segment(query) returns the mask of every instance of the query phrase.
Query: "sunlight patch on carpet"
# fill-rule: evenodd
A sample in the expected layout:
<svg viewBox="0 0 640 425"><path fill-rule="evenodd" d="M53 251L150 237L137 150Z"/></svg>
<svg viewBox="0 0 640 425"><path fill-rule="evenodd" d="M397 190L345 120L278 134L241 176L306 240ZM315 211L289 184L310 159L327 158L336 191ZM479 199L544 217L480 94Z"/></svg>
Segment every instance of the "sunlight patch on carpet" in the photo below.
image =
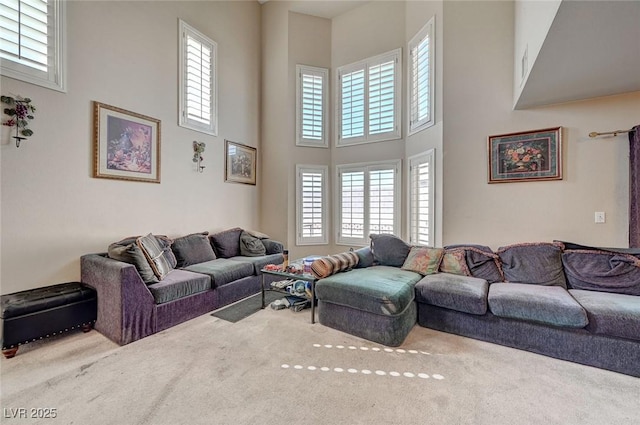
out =
<svg viewBox="0 0 640 425"><path fill-rule="evenodd" d="M379 352L406 354L416 354L431 355L431 353L423 351L419 351L414 349L405 350L407 349L394 349L386 347L382 349L378 347L372 347L360 346L362 347L350 346L336 345L334 346L330 344L320 344L316 343L312 346L316 348L320 348L333 349L331 348L340 349L345 349L366 351Z"/></svg>
<svg viewBox="0 0 640 425"><path fill-rule="evenodd" d="M335 373L342 373L346 372L352 374L358 374L374 376L379 376L402 377L411 379L414 378L427 379L432 378L436 380L445 380L444 376L440 374L434 374L430 375L423 372L418 373L406 371L406 372L391 371L377 370L373 371L366 369L346 368L338 367L330 368L326 366L319 367L312 365L306 366L299 364L292 365L288 364L282 364L280 369L299 371L318 371L327 372L332 371Z"/></svg>

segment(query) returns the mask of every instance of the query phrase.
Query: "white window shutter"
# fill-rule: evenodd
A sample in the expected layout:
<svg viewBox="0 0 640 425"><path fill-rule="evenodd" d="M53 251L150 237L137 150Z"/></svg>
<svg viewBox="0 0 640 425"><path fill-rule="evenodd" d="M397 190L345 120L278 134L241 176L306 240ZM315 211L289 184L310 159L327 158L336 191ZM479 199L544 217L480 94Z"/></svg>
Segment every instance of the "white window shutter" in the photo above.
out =
<svg viewBox="0 0 640 425"><path fill-rule="evenodd" d="M297 245L328 244L327 215L327 182L328 166L296 165L297 183Z"/></svg>
<svg viewBox="0 0 640 425"><path fill-rule="evenodd" d="M365 237L365 171L346 171L341 173L340 178L341 191L339 196L341 196L341 209L340 214L341 218L340 229L340 239L352 239L363 240Z"/></svg>
<svg viewBox="0 0 640 425"><path fill-rule="evenodd" d="M369 67L369 134L375 134L393 132L395 125L395 59L390 61Z"/></svg>
<svg viewBox="0 0 640 425"><path fill-rule="evenodd" d="M30 83L61 91L66 91L64 51L64 2L59 0L0 0L0 60L3 75Z"/></svg>
<svg viewBox="0 0 640 425"><path fill-rule="evenodd" d="M217 135L217 121L216 100L217 94L215 74L216 68L216 56L217 44L181 20L180 21L181 47L180 62L180 116L179 125L209 134Z"/></svg>
<svg viewBox="0 0 640 425"><path fill-rule="evenodd" d="M296 133L296 144L299 146L322 147L328 147L327 125L328 107L327 93L328 91L328 69L297 65L296 68L297 72Z"/></svg>
<svg viewBox="0 0 640 425"><path fill-rule="evenodd" d="M434 42L433 38L434 30L434 20L433 17L409 43L410 59L409 100L409 131L411 135L434 124L433 110L434 104L433 98L434 82Z"/></svg>
<svg viewBox="0 0 640 425"><path fill-rule="evenodd" d="M358 69L354 71L345 73L340 75L341 95L341 125L340 138L343 139L365 136L365 69Z"/></svg>
<svg viewBox="0 0 640 425"><path fill-rule="evenodd" d="M429 152L415 156L409 159L410 172L409 177L409 223L410 243L417 245L433 246L435 241L433 236L434 230L434 169L434 151L430 150Z"/></svg>
<svg viewBox="0 0 640 425"><path fill-rule="evenodd" d="M381 170L372 170L369 174L370 183L369 188L369 201L370 211L369 216L370 226L370 232L379 234L384 233L393 234L395 229L395 169L383 169Z"/></svg>

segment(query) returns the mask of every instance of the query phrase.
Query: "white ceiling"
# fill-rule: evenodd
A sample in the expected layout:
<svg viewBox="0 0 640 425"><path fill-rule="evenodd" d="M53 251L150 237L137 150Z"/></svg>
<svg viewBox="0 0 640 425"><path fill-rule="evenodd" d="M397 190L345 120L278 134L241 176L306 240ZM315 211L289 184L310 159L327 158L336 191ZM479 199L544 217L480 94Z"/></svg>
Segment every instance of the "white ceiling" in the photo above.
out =
<svg viewBox="0 0 640 425"><path fill-rule="evenodd" d="M326 0L322 1L314 0L300 0L290 2L289 10L295 12L319 17L329 19L333 18L349 11L365 3L369 2L369 0L350 0L346 1L338 0ZM265 4L268 0L258 0L259 4ZM271 0L272 1L279 1L277 0Z"/></svg>
<svg viewBox="0 0 640 425"><path fill-rule="evenodd" d="M566 102L636 91L640 91L640 1L563 1L559 9L519 99L516 105L516 109Z"/></svg>

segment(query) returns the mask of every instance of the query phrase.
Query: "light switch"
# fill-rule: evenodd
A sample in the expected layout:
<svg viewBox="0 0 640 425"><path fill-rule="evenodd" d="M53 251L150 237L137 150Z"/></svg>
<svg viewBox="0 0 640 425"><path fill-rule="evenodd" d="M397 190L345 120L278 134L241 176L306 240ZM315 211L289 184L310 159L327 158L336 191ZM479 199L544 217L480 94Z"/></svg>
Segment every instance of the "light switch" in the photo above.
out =
<svg viewBox="0 0 640 425"><path fill-rule="evenodd" d="M595 223L596 223L600 224L605 223L605 212L595 212Z"/></svg>

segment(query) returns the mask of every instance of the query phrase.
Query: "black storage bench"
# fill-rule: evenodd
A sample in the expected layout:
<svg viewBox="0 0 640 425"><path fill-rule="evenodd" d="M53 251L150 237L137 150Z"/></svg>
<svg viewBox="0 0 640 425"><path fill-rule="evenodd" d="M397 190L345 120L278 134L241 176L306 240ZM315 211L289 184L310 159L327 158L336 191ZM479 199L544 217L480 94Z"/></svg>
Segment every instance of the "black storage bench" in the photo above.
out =
<svg viewBox="0 0 640 425"><path fill-rule="evenodd" d="M61 284L4 295L1 298L1 317L3 321L2 348L3 355L7 358L14 357L20 345L74 329L82 329L85 333L91 330L96 319L97 311L97 298L95 290L79 282L70 282Z"/></svg>

